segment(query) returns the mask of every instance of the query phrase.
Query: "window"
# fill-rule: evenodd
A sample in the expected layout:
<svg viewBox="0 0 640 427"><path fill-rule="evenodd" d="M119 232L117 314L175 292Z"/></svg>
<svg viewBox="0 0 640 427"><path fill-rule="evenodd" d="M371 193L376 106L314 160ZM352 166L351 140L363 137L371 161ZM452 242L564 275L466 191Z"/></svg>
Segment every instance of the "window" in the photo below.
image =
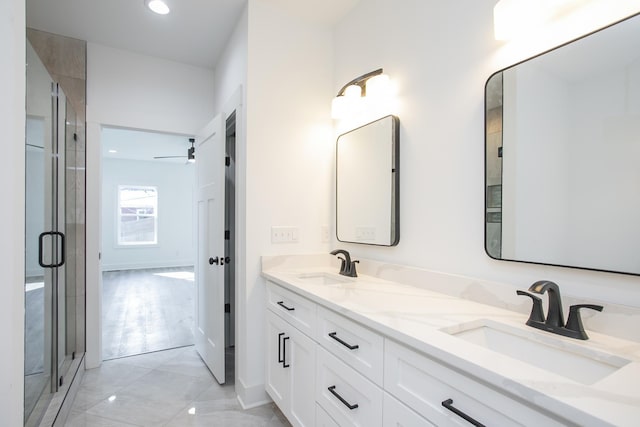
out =
<svg viewBox="0 0 640 427"><path fill-rule="evenodd" d="M146 186L120 185L118 188L118 245L142 245L157 244L157 215L158 195L156 187Z"/></svg>

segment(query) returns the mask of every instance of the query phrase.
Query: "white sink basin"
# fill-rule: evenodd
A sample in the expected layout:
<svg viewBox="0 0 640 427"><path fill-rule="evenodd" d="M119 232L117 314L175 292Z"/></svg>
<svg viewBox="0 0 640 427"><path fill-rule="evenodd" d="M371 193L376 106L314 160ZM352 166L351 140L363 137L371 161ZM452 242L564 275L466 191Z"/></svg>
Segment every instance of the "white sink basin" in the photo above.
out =
<svg viewBox="0 0 640 427"><path fill-rule="evenodd" d="M481 319L476 321L445 328L442 331L469 342L523 362L587 385L592 384L608 376L627 364L629 360L580 345L568 342L568 338L559 339L552 335L541 332L518 329L502 323L486 319Z"/></svg>
<svg viewBox="0 0 640 427"><path fill-rule="evenodd" d="M339 274L334 274L323 272L312 272L310 273L303 273L296 275L297 278L309 283L320 285L333 285L340 284L349 283L353 281L348 278L337 275Z"/></svg>

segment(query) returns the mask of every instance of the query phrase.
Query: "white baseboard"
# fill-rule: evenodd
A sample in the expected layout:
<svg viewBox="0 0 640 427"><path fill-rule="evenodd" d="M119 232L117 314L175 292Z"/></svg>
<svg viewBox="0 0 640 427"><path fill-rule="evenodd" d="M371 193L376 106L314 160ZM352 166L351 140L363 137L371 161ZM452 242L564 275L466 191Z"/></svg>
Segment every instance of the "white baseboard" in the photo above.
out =
<svg viewBox="0 0 640 427"><path fill-rule="evenodd" d="M111 271L126 270L143 269L160 268L183 267L190 267L194 265L194 260L169 260L171 261L147 262L142 263L110 264L102 264L102 271Z"/></svg>
<svg viewBox="0 0 640 427"><path fill-rule="evenodd" d="M236 380L235 389L238 401L243 409L245 410L257 407L272 402L272 400L266 392L264 384L260 384L248 387L244 383L241 379L237 378Z"/></svg>

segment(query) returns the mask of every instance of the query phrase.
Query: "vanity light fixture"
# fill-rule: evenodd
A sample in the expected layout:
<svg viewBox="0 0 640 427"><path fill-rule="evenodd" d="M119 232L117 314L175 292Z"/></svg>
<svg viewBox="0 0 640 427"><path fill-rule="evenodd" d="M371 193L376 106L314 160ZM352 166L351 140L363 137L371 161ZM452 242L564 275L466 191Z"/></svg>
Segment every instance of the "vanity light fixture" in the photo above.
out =
<svg viewBox="0 0 640 427"><path fill-rule="evenodd" d="M364 103L368 100L387 97L390 93L390 84L388 75L383 74L383 69L381 68L359 76L346 84L338 91L336 96L332 101L332 118L336 119L340 119L351 113L360 111L364 107Z"/></svg>
<svg viewBox="0 0 640 427"><path fill-rule="evenodd" d="M191 163L195 163L195 148L194 146L195 142L195 138L189 138L189 142L191 143L191 147L189 149L188 147L187 156L187 162Z"/></svg>
<svg viewBox="0 0 640 427"><path fill-rule="evenodd" d="M145 5L152 11L157 14L164 15L169 14L170 10L167 4L162 0L144 0Z"/></svg>

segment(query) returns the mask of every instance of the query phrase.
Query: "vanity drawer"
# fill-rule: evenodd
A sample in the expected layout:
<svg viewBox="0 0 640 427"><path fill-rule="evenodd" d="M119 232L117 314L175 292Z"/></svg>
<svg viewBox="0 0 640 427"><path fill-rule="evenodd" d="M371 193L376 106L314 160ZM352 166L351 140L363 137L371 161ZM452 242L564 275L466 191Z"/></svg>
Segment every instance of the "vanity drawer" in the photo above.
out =
<svg viewBox="0 0 640 427"><path fill-rule="evenodd" d="M310 337L314 336L316 317L316 304L313 302L290 291L278 285L268 281L267 284L267 307L283 318L295 327Z"/></svg>
<svg viewBox="0 0 640 427"><path fill-rule="evenodd" d="M386 427L437 427L425 419L409 408L387 393L384 393L383 416L383 426Z"/></svg>
<svg viewBox="0 0 640 427"><path fill-rule="evenodd" d="M443 406L443 402L451 400L451 405L477 421L487 426L556 426L567 425L551 418L484 385L440 364L432 359L390 340L385 341L384 389L437 426L467 426L471 425L461 417Z"/></svg>
<svg viewBox="0 0 640 427"><path fill-rule="evenodd" d="M320 405L316 404L316 412L315 427L340 427L327 413Z"/></svg>
<svg viewBox="0 0 640 427"><path fill-rule="evenodd" d="M333 354L381 387L383 383L383 337L377 333L343 316L318 305L317 328L316 341Z"/></svg>
<svg viewBox="0 0 640 427"><path fill-rule="evenodd" d="M316 400L320 405L339 426L382 427L382 414L383 392L380 388L350 367L322 348L318 346L317 359L316 392Z"/></svg>

